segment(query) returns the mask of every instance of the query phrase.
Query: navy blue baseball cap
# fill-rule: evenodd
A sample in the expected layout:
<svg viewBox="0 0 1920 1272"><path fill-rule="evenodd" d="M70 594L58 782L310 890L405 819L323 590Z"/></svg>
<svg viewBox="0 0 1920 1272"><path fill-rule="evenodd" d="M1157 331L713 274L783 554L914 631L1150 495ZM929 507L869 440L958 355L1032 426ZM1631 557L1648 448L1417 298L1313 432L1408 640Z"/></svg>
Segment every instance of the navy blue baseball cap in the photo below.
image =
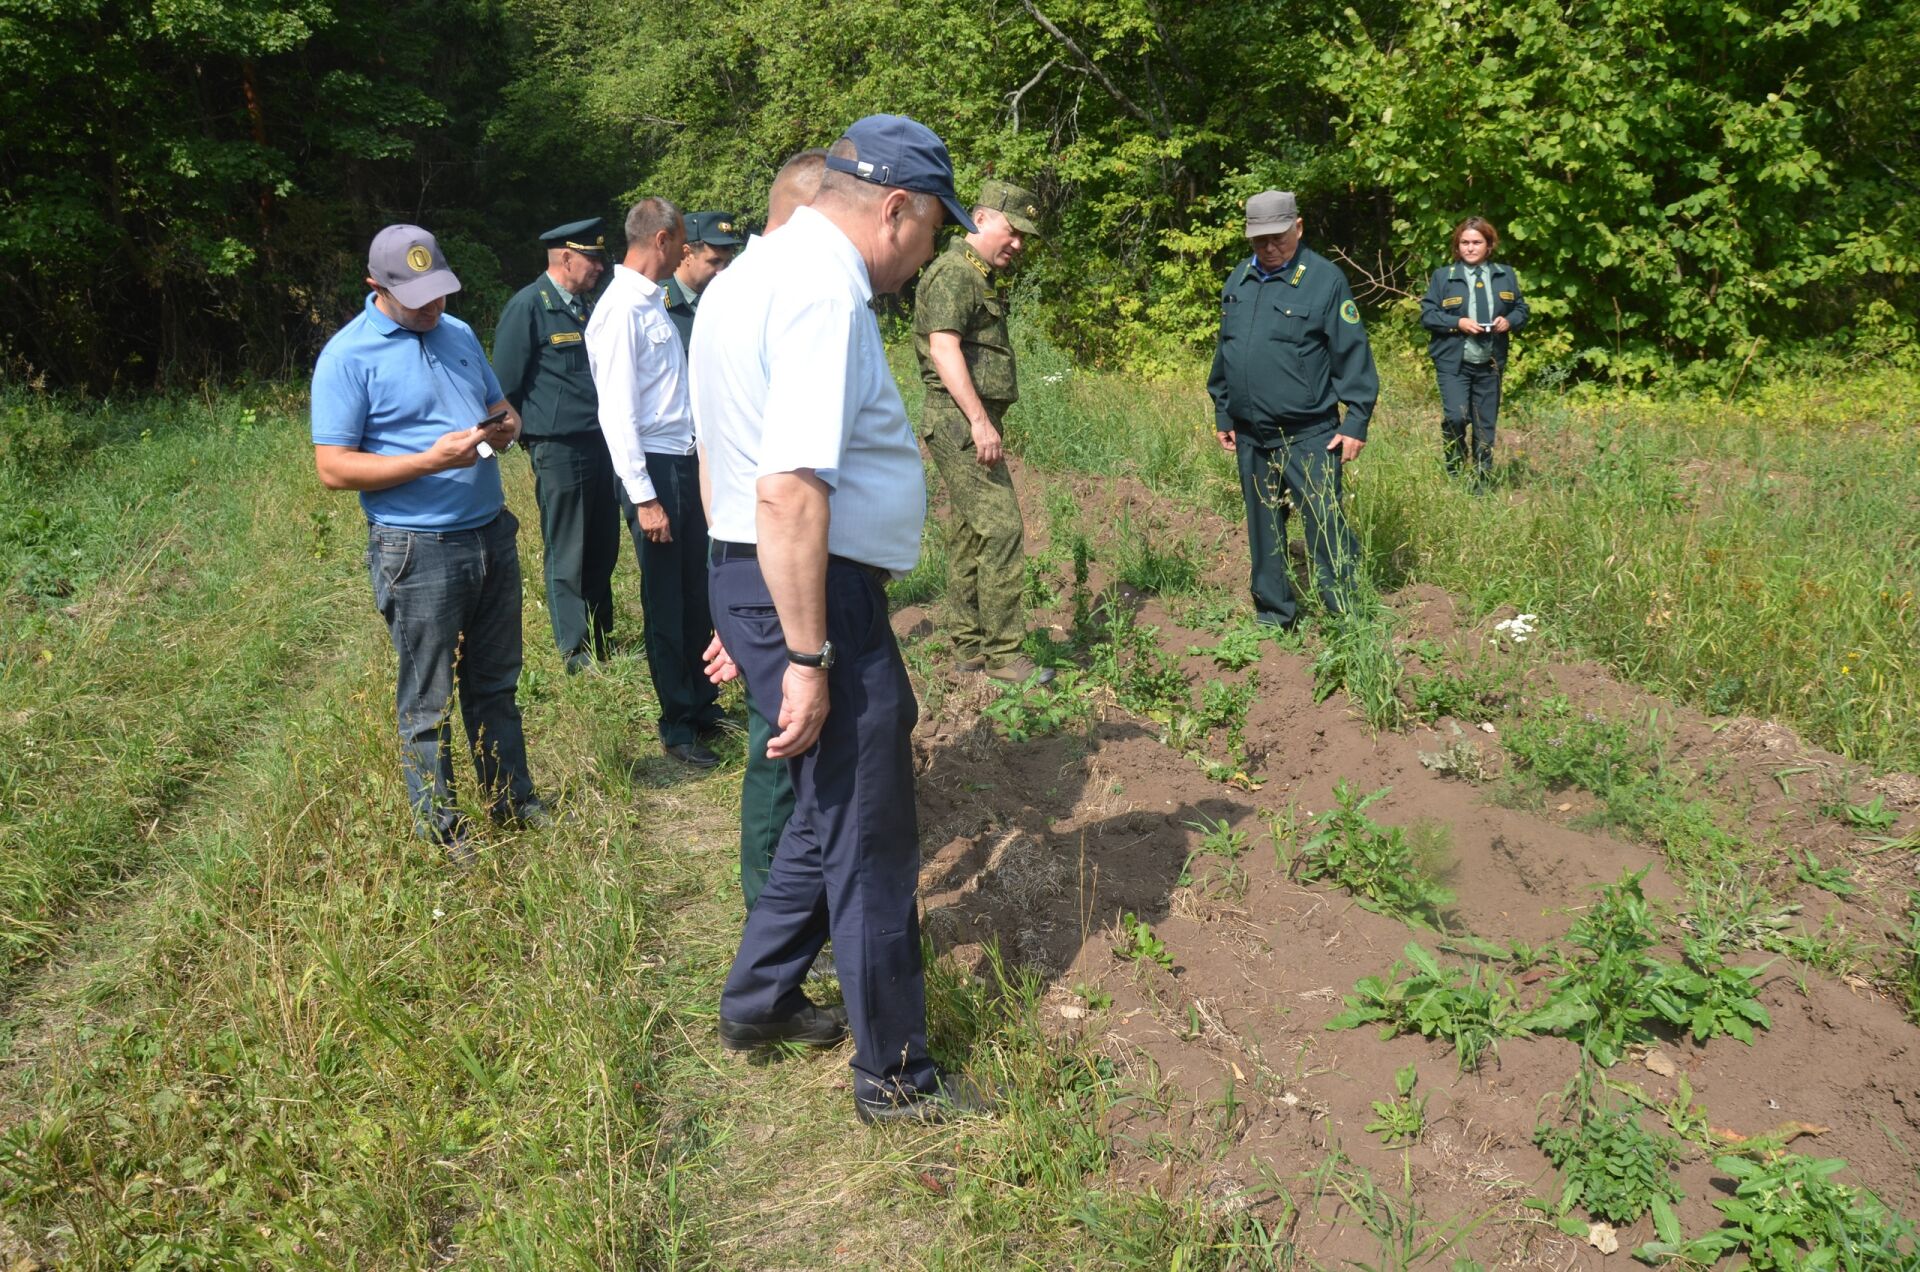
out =
<svg viewBox="0 0 1920 1272"><path fill-rule="evenodd" d="M829 154L825 161L828 168L879 185L938 196L946 211L948 219L972 233L977 229L956 193L952 163L946 145L931 129L906 116L881 114L865 117L848 128L842 138L855 146L859 157L851 159Z"/></svg>

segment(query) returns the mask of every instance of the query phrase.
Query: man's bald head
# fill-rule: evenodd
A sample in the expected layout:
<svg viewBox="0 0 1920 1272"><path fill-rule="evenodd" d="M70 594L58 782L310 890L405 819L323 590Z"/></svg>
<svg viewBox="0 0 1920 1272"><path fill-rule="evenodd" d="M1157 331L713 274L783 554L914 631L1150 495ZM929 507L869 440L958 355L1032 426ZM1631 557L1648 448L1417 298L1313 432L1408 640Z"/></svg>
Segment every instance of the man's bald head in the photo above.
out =
<svg viewBox="0 0 1920 1272"><path fill-rule="evenodd" d="M778 172L769 192L769 210L765 233L770 233L782 226L799 207L811 205L818 193L825 170L826 150L817 148L802 150L790 157Z"/></svg>

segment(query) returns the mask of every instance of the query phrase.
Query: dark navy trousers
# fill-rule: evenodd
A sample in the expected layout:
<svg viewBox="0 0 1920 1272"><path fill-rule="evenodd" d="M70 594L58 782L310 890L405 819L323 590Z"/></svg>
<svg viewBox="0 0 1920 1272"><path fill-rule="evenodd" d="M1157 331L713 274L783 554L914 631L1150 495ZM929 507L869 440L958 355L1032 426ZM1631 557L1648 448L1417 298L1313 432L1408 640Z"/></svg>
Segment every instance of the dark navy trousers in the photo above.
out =
<svg viewBox="0 0 1920 1272"><path fill-rule="evenodd" d="M701 656L712 633L707 592L708 531L699 493L698 456L646 453L645 461L658 498L669 519L672 541L662 545L648 540L639 526L637 511L621 489L620 502L636 552L641 575L641 596L649 672L660 708L659 729L663 745L691 744L723 718L716 687L707 680Z"/></svg>
<svg viewBox="0 0 1920 1272"><path fill-rule="evenodd" d="M937 1086L927 1046L925 992L916 896L920 861L910 739L918 708L888 618L884 587L877 573L834 557L826 578L828 632L837 656L829 675L830 710L816 746L789 764L796 799L764 886L745 922L741 943L721 997L721 1014L731 1020L760 1023L783 1019L803 1006L802 979L830 934L854 1044L855 1097L879 1103ZM757 559L723 559L711 569L709 587L714 623L761 713L777 723L787 662L784 638Z"/></svg>

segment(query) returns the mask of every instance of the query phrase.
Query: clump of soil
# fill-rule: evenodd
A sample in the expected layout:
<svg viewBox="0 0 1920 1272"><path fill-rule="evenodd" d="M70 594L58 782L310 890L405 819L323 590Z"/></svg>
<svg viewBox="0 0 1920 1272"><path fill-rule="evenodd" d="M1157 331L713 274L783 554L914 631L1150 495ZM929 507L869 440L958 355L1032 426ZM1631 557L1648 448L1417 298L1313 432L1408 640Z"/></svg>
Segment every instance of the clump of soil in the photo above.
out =
<svg viewBox="0 0 1920 1272"><path fill-rule="evenodd" d="M1502 943L1544 944L1561 936L1598 887L1644 867L1649 898L1680 904L1683 891L1655 849L1588 829L1596 801L1580 792L1553 793L1541 808L1501 807L1482 786L1421 760L1467 740L1499 767L1499 728L1446 719L1392 733L1370 732L1341 695L1314 702L1309 658L1267 645L1254 668L1231 674L1185 652L1219 638L1178 622L1179 608L1111 584L1099 538L1090 588L1131 606L1192 681L1258 679L1245 733L1257 790L1222 784L1161 741L1164 726L1107 704L1090 728L1014 744L981 715L999 687L934 664L917 741L925 926L942 952L977 965L989 943L1050 979L1049 1008L1063 1030L1084 1030L1164 1102L1139 1104L1117 1126L1122 1176L1172 1192L1264 1196L1276 1176L1302 1209L1293 1238L1320 1260L1378 1259L1380 1246L1323 1171L1318 1196L1306 1176L1337 1152L1398 1200L1403 1160L1420 1215L1472 1226L1454 1250L1496 1268L1602 1267L1602 1255L1520 1204L1528 1197L1558 1198L1560 1182L1531 1139L1576 1071L1576 1045L1552 1036L1508 1041L1474 1073L1460 1073L1450 1050L1418 1038L1325 1029L1358 978L1386 973L1408 941L1439 939L1363 908L1343 890L1297 884L1276 859L1267 818L1329 809L1340 781L1361 792L1392 788L1368 813L1384 825L1421 825L1445 855L1449 929ZM1899 1212L1920 1216L1920 1178L1904 1143L1920 1147L1920 1030L1863 975L1840 977L1758 954L1760 997L1774 1024L1749 1047L1724 1036L1702 1046L1672 1037L1652 1060L1624 1059L1608 1075L1668 1104L1684 1076L1716 1128L1751 1135L1794 1121L1830 1129L1795 1150L1849 1161L1846 1181L1870 1187ZM1821 799L1851 780L1848 765L1768 721L1713 719L1623 685L1603 667L1493 638L1498 613L1476 620L1437 588L1415 587L1389 598L1405 641L1449 649L1462 664L1508 659L1526 701L1563 694L1579 712L1657 723L1668 763L1686 766L1705 790L1748 812L1750 836L1779 854L1764 880L1801 907L1799 921L1869 933L1891 921L1915 881L1913 853L1861 854L1861 836L1820 812ZM1015 477L1028 507L1029 551L1045 549L1044 483L1069 482L1085 526L1146 525L1220 547L1201 572L1206 583L1238 594L1245 586L1244 538L1219 516L1165 505L1127 479L1044 478L1028 470ZM1364 1128L1409 1063L1429 1099L1426 1134L1410 1149L1389 1149ZM1715 1227L1729 1183L1698 1153L1679 1168L1681 1223L1691 1236ZM1809 851L1850 873L1858 891L1845 899L1797 881L1790 854ZM1172 970L1115 954L1124 915L1149 925L1171 953ZM1248 836L1234 873L1196 852L1206 828L1223 822ZM1920 782L1896 774L1873 783L1911 830ZM903 639L937 630L938 613L898 614ZM1064 632L1073 620L1065 601L1032 621ZM1645 1220L1617 1234L1625 1250L1654 1237Z"/></svg>

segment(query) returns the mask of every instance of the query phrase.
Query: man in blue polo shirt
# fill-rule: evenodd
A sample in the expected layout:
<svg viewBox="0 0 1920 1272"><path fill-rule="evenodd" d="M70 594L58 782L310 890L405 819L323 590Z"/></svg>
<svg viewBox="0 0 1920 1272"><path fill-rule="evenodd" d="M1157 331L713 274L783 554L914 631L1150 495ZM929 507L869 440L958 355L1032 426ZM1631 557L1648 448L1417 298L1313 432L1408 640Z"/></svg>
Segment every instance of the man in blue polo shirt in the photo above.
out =
<svg viewBox="0 0 1920 1272"><path fill-rule="evenodd" d="M379 232L369 250L366 307L330 340L316 364L312 388L312 433L318 475L327 488L358 491L369 522L368 562L376 607L387 622L398 659L396 704L405 778L418 832L444 845L457 864L471 859L467 828L455 803L449 707L456 688L480 786L496 821L543 825L548 818L529 778L516 691L522 661L521 574L516 541L518 522L505 506L495 451L511 445L521 426L469 326L444 313L446 296L461 288L431 233L413 225L394 225Z"/></svg>

